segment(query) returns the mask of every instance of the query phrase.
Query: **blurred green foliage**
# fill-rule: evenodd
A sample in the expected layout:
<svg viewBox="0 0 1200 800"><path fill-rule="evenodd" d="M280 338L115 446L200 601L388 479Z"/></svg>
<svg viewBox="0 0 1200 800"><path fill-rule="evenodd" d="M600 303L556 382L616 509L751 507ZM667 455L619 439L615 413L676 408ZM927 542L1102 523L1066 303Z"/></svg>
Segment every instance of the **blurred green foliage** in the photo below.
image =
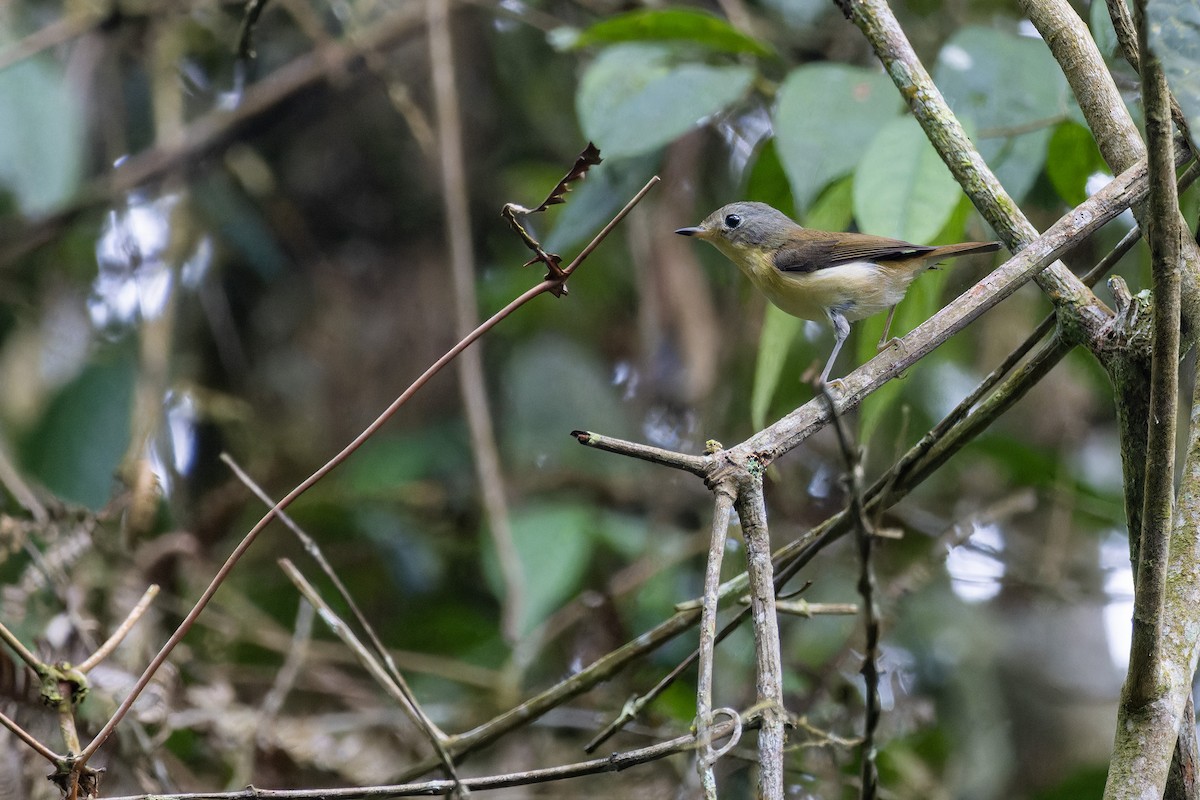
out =
<svg viewBox="0 0 1200 800"><path fill-rule="evenodd" d="M528 221L547 248L570 259L655 172L665 181L572 277L567 298L539 298L479 343L524 600L515 642L499 630L507 598L453 370L436 377L390 425L296 505L292 514L320 544L445 730L467 730L657 625L700 591L710 498L696 480L579 446L567 432L580 428L695 453L709 437L731 444L813 397L799 376L828 352L830 333L765 306L721 258L670 233L735 198L768 201L814 229L856 229L933 244L990 237L853 27L827 2L783 0L745 5L746 21L728 21L713 7L641 7L549 1L455 8L454 36L471 228L446 233L424 18L385 52L344 64L230 132L229 145L129 194L103 195L112 162L150 147L187 147L190 134L223 124L283 71L328 57L326 37L351 45L404 10L367 2L266 9L256 32L257 62L233 63L237 9L149 7L90 25L80 37L0 70L0 183L6 193L0 248L39 241L0 267L0 432L19 473L52 498L94 509L110 506L87 553L52 559L79 589L72 606L111 628L130 589L158 580L171 600L122 656L121 669L137 671L238 538L262 512L216 458L228 450L277 498L326 460L458 338L446 237L461 237L474 255L479 315L490 315L541 277L497 214L503 202L537 203L591 137L606 159L557 207ZM890 691L879 762L894 797L1074 797L1094 789L1112 733L1088 713L1114 702L1119 681L1102 616L1122 608L1121 568L1104 555L1123 529L1115 426L1103 373L1077 355L881 523L905 534L879 546ZM302 550L273 525L189 638L163 691L173 715L147 720L179 785L305 786L386 781L428 751L318 621L313 645L269 737L226 722L256 716L289 653L298 600L274 561ZM895 6L939 86L1005 187L1043 229L1108 175L1056 63L1009 4L918 1ZM1022 291L864 403L855 418L872 477L963 397L1049 310L1033 288ZM844 740L861 728L858 628L854 616L784 620L789 707ZM472 769L501 772L537 753L539 767L580 758L578 745L691 651L689 631L547 720L480 754ZM822 435L773 467L768 489L774 543L789 542L844 505L840 454ZM48 631L64 606L29 552L58 554L63 530L5 529L1 618L19 633ZM832 798L853 786L855 750L827 742L788 753L799 791ZM923 275L898 310L892 335L902 335L986 274L983 261ZM616 750L689 730L695 695L688 672L646 711L644 728L613 741ZM718 704L745 708L753 702L753 641L743 627L718 649ZM670 796L682 781L676 768L659 765L580 783L594 796ZM855 601L852 548L834 548L803 574L813 602ZM1195 38L1172 39L1164 22L1161 53L1185 113L1196 120ZM12 42L78 12L18 1L3 12ZM871 358L884 320L860 322L838 371ZM1129 80L1101 2L1088 18L1113 71ZM1072 268L1088 267L1129 227L1123 219L1072 254ZM1183 0L1152 0L1151 15L1186 26L1193 10ZM1140 249L1119 267L1136 291L1146 284ZM731 796L751 782L743 766L722 761ZM951 556L1001 567L983 578L946 563ZM4 519L29 520L12 490L2 494ZM742 570L742 551L732 536L722 577ZM103 203L34 224L99 192ZM145 464L160 484L143 516ZM105 791L145 791L127 774ZM1200 191L1183 200L1194 222ZM121 752L141 770L150 757Z"/></svg>

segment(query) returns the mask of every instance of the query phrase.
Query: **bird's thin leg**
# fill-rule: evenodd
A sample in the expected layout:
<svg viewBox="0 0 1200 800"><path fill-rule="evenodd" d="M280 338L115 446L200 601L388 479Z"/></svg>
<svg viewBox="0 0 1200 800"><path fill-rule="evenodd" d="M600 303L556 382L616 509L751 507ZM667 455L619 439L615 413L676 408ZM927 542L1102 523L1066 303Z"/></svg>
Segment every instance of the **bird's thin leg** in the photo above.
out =
<svg viewBox="0 0 1200 800"><path fill-rule="evenodd" d="M890 329L896 309L894 304L889 310L883 333L877 345L877 351L882 351L899 340L894 338L889 338Z"/></svg>
<svg viewBox="0 0 1200 800"><path fill-rule="evenodd" d="M836 359L850 332L850 323L842 313L833 309L827 309L826 313L834 329L835 337L835 344L827 362L818 380L819 384L826 384L828 376Z"/></svg>

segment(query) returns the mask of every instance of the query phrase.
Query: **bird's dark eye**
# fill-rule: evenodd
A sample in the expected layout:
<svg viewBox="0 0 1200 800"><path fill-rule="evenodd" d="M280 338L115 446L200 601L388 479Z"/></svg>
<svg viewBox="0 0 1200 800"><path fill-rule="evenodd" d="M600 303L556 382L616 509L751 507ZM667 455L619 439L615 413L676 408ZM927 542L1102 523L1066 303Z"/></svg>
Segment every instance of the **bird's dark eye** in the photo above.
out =
<svg viewBox="0 0 1200 800"><path fill-rule="evenodd" d="M730 229L736 229L742 222L742 217L736 214L730 214L725 217L724 222L725 226Z"/></svg>

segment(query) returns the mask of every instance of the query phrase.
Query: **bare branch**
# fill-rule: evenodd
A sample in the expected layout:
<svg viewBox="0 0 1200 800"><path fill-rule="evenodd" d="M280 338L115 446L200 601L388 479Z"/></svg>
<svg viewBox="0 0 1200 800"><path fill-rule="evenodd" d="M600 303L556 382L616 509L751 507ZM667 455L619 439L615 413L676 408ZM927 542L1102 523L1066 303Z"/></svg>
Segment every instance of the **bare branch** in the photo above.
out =
<svg viewBox="0 0 1200 800"><path fill-rule="evenodd" d="M875 735L881 713L879 687L878 650L880 631L872 557L874 530L865 508L861 455L851 441L840 416L833 412L832 422L846 466L849 496L848 507L855 529L860 561L860 571L857 589L862 599L865 645L861 672L864 678L865 692L865 718L862 742L860 797L864 800L873 800L878 796L879 781ZM826 391L824 396L832 411L833 401Z"/></svg>
<svg viewBox="0 0 1200 800"><path fill-rule="evenodd" d="M0 621L0 640L7 644L28 667L37 675L43 675L46 666Z"/></svg>
<svg viewBox="0 0 1200 800"><path fill-rule="evenodd" d="M1200 555L1197 551L1197 495L1200 490L1200 431L1195 412L1200 396L1194 396L1192 423L1180 490L1178 515L1174 514L1175 432L1179 338L1181 245L1183 239L1176 190L1168 90L1160 62L1148 46L1143 2L1139 37L1151 179L1150 200L1147 208L1154 283L1153 351L1150 408L1145 462L1145 489L1140 541L1137 551L1133 633L1130 662L1120 705L1114 750L1105 791L1105 798L1163 794L1197 663L1200 586Z"/></svg>
<svg viewBox="0 0 1200 800"><path fill-rule="evenodd" d="M608 757L543 769L466 779L459 784L449 780L439 780L408 784L334 789L278 790L259 789L253 786L234 792L141 795L111 798L107 800L386 800L397 797L444 795L459 786L469 790L485 790L527 785L619 771L695 749L696 738L689 734L647 747L620 753L614 753ZM713 728L712 734L718 738L734 735L745 714L735 719L720 723Z"/></svg>
<svg viewBox="0 0 1200 800"><path fill-rule="evenodd" d="M445 748L446 736L422 709L411 689L403 679L397 682L368 650L300 572L289 559L278 560L279 565L308 602L315 608L323 621L356 656L361 664L392 699L396 701L416 727L420 729L437 753L448 775L457 783L458 779L453 760Z"/></svg>
<svg viewBox="0 0 1200 800"><path fill-rule="evenodd" d="M735 489L731 482L724 482L714 490L715 498L709 549L706 564L698 646L697 704L696 732L702 750L696 764L706 800L714 800L718 797L713 765L716 760L710 734L713 718L713 693L714 657L721 568L735 493Z"/></svg>
<svg viewBox="0 0 1200 800"><path fill-rule="evenodd" d="M1123 171L1147 157L1147 149L1087 25L1067 0L1021 0L1021 6L1039 32L1062 69L1075 96L1104 159L1114 173ZM1200 328L1200 249L1191 239L1180 244L1182 259L1182 311L1190 336L1194 337ZM1145 228L1147 211L1139 204L1134 204L1132 213ZM1164 103L1166 121L1169 128L1171 99L1168 91ZM1185 225L1177 205L1170 213L1178 218L1177 225ZM1146 90L1148 74L1143 76L1143 94ZM1173 170L1168 183L1174 185ZM1168 130L1167 139L1174 142ZM1147 52L1144 43L1140 50Z"/></svg>
<svg viewBox="0 0 1200 800"><path fill-rule="evenodd" d="M159 591L159 585L152 584L146 590L122 623L112 634L96 651L77 667L80 672L87 673L111 654L132 629L149 608Z"/></svg>
<svg viewBox="0 0 1200 800"><path fill-rule="evenodd" d="M757 703L762 706L758 743L758 781L757 796L766 800L781 800L784 796L783 777L784 773L783 756L786 741L785 726L787 715L783 702L782 669L778 616L775 606L776 589L762 486L762 471L750 471L739 485L736 506L745 542L755 644Z"/></svg>

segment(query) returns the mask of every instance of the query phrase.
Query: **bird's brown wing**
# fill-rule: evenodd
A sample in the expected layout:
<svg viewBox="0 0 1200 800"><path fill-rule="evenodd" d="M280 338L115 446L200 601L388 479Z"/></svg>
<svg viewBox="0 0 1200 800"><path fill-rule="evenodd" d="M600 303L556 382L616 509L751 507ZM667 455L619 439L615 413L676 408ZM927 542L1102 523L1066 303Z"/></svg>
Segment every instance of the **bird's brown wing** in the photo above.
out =
<svg viewBox="0 0 1200 800"><path fill-rule="evenodd" d="M816 235L804 241L789 243L776 252L773 265L783 272L811 272L843 264L861 261L876 262L909 258L933 251L935 247L917 245L901 240L858 233L846 233L835 236Z"/></svg>

